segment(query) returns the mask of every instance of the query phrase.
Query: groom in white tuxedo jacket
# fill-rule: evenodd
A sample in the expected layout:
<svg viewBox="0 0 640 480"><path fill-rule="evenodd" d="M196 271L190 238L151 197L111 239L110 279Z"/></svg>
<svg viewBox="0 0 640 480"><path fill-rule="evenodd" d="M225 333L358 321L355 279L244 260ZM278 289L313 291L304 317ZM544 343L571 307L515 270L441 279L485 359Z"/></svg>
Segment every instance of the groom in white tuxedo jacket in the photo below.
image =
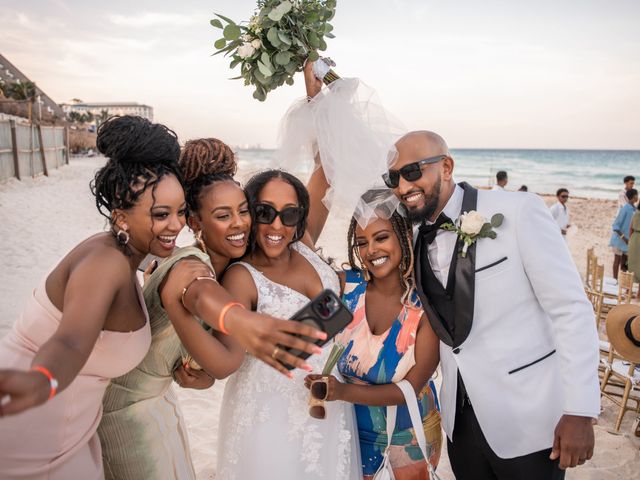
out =
<svg viewBox="0 0 640 480"><path fill-rule="evenodd" d="M567 248L548 210L540 198L533 194L477 190L466 184L456 185L453 180L454 162L444 140L433 132L411 132L397 142L398 155L384 181L393 189L417 228L415 252L416 283L431 324L441 340L440 351L443 380L440 397L450 460L456 479L552 479L564 477L564 469L582 464L592 456L594 445L592 419L599 415L600 397L597 372L598 358L598 341L593 312ZM462 213L475 210L488 220L498 213L504 216L502 224L494 229L495 237L478 238L462 256L463 243L456 232L440 228L444 224L455 224Z"/></svg>

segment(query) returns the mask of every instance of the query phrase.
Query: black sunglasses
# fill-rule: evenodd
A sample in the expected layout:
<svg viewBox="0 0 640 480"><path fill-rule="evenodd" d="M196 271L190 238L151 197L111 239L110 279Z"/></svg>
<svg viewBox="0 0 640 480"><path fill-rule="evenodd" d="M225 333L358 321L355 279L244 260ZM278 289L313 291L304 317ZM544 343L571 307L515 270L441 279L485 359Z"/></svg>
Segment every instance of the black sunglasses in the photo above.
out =
<svg viewBox="0 0 640 480"><path fill-rule="evenodd" d="M387 187L392 188L397 188L399 184L400 176L410 182L416 181L422 177L422 166L424 165L436 163L449 157L446 155L440 155L438 156L432 157L408 164L397 170L388 170L388 172L382 175L383 180Z"/></svg>
<svg viewBox="0 0 640 480"><path fill-rule="evenodd" d="M255 215L255 222L263 224L272 224L278 216L279 216L283 225L291 227L296 226L303 217L305 211L303 207L288 207L279 211L269 204L259 204L254 207Z"/></svg>

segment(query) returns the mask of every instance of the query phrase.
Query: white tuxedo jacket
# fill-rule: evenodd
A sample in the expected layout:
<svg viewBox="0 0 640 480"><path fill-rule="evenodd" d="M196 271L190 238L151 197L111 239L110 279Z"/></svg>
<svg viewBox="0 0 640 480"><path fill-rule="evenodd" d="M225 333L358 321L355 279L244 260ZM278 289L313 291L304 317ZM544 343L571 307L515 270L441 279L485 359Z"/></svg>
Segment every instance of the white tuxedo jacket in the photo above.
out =
<svg viewBox="0 0 640 480"><path fill-rule="evenodd" d="M500 458L513 458L552 447L555 426L563 414L597 417L599 413L600 397L597 369L599 359L598 339L592 307L585 295L581 281L564 240L543 201L537 195L517 192L478 190L477 211L489 219L496 213L503 213L503 224L496 229L497 239L483 238L477 240L476 250L473 324L468 336L455 350L441 341L440 351L443 380L440 396L444 429L448 437L452 438L456 409L457 372L460 371L480 426L491 448Z"/></svg>

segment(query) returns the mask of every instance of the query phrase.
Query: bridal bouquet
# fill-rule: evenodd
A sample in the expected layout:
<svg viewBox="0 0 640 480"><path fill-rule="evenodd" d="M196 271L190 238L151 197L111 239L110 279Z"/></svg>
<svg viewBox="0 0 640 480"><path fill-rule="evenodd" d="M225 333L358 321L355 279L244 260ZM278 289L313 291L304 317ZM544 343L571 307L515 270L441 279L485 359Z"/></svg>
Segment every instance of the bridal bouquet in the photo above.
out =
<svg viewBox="0 0 640 480"><path fill-rule="evenodd" d="M252 85L256 88L252 96L260 101L265 101L268 92L285 84L292 85L294 74L303 69L304 62L308 59L315 62L319 57L318 50L323 51L327 48L325 38L334 38L332 26L329 22L335 14L336 0L259 0L255 14L246 22L237 23L222 15L216 14L217 18L210 20L211 26L222 29L223 36L214 43L216 54L231 55L230 69L240 65L240 75L234 79L244 79L245 86ZM338 77L330 71L325 78L325 83L329 83Z"/></svg>

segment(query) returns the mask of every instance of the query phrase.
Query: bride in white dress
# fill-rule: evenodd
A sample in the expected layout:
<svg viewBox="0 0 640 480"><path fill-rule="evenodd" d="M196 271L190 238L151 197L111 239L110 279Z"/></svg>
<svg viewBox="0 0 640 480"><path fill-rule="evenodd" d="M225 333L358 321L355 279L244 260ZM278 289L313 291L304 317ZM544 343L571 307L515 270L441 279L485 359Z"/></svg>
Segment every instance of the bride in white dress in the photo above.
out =
<svg viewBox="0 0 640 480"><path fill-rule="evenodd" d="M292 378L288 378L248 354L243 364L227 381L220 415L217 478L228 480L276 479L281 480L324 479L328 480L361 479L361 469L354 416L352 406L344 402L327 402L325 419L313 419L308 412L309 393L302 382L308 371L292 370ZM276 170L261 173L253 177L246 186L247 197L252 207L253 224L250 252L242 261L233 265L225 275L224 285L236 299L249 308L280 318L289 318L312 298L327 288L340 292L339 276L310 248L321 228L314 227L326 219L311 219L309 230L305 235L307 217L309 210L309 194L298 178ZM312 355L307 362L315 373L321 371L331 348L329 342L320 354ZM284 352L275 350L274 357L282 361ZM313 188L313 176L309 188Z"/></svg>

